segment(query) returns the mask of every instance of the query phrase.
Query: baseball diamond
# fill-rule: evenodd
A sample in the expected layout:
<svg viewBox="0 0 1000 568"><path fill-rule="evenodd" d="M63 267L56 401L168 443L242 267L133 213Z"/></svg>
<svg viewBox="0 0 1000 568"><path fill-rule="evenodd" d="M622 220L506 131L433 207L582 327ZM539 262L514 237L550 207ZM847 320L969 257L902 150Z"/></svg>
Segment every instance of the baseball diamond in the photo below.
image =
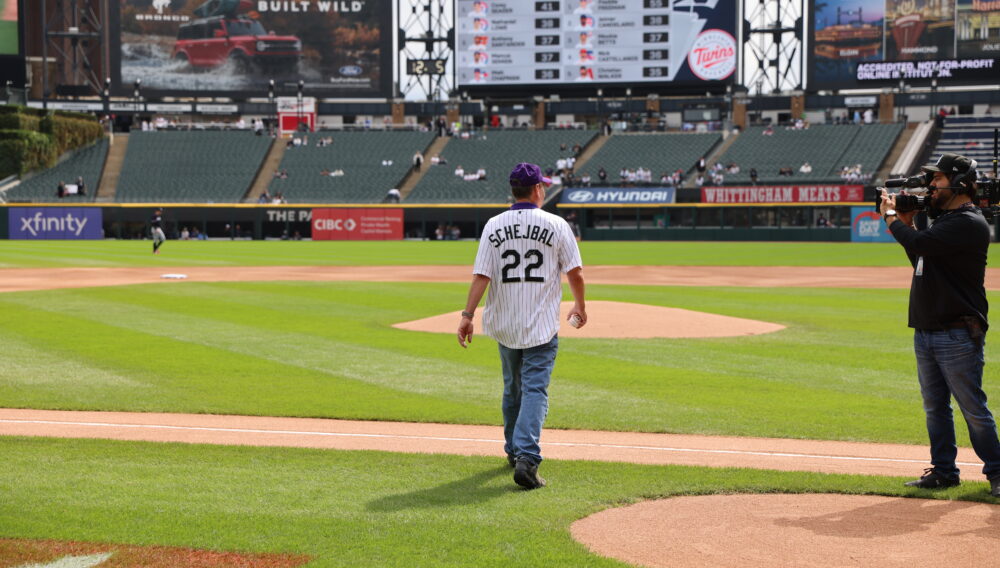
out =
<svg viewBox="0 0 1000 568"><path fill-rule="evenodd" d="M453 321L470 268L435 264L399 268L369 249L365 257L384 266L309 266L311 252L298 245L297 266L216 266L257 243L225 243L218 256L196 243L176 242L150 266L148 249L116 252L113 243L94 243L48 268L25 268L17 248L0 244L2 329L7 361L0 371L0 448L9 459L0 481L10 499L0 503L0 537L46 537L106 544L99 551L130 543L309 557L307 566L374 565L616 565L603 555L646 566L721 565L723 558L739 558L741 565L828 565L838 550L881 566L910 565L917 542L922 560L981 565L995 500L985 495L978 462L964 438L959 460L965 484L939 493L903 488L899 478L919 473L927 458L911 386L904 332L884 320L902 312L907 271L898 267L765 267L587 266L590 323L579 330L561 326L562 355L552 379L553 412L542 439L548 487L517 498L501 459L503 439L495 409L497 378L490 339L479 336L464 357L450 354L453 329L396 329L439 316ZM698 316L771 325L767 333L697 339ZM516 538L534 546L503 552L508 537L483 521L522 519L526 498L538 520ZM664 338L621 339L629 325L586 338L603 317L646 328L659 321ZM613 311L632 307L649 312L650 320ZM939 536L962 531L962 556L955 557L954 537ZM38 460L57 460L64 468L37 469ZM143 254L142 266L111 266ZM168 512L184 524L165 523L155 511ZM282 519L279 533L267 529L272 514ZM995 294L997 275L990 268L986 286ZM379 526L382 536L365 536L368 526ZM731 539L713 537L724 526Z"/></svg>

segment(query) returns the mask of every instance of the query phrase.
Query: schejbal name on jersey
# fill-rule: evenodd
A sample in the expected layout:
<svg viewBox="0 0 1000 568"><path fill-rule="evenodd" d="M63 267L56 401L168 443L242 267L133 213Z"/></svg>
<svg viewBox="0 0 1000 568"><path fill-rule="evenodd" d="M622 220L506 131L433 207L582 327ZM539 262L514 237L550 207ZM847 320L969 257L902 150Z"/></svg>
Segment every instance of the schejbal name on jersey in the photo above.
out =
<svg viewBox="0 0 1000 568"><path fill-rule="evenodd" d="M487 237L489 241L495 248L509 240L516 239L528 239L543 243L551 247L554 233L548 229L535 225L529 224L525 226L523 233L521 225L510 225L497 229Z"/></svg>

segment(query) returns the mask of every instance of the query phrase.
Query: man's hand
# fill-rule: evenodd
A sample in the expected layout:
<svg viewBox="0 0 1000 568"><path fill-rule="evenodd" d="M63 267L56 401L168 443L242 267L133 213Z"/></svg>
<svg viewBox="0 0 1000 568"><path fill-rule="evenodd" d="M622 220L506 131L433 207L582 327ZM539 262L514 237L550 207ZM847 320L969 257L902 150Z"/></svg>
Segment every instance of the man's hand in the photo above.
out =
<svg viewBox="0 0 1000 568"><path fill-rule="evenodd" d="M473 322L471 318L463 317L459 325L457 333L458 342L462 348L467 348L467 344L471 344L474 328Z"/></svg>
<svg viewBox="0 0 1000 568"><path fill-rule="evenodd" d="M895 196L889 196L887 189L883 188L881 190L881 197L880 212L884 217L886 212L891 209L895 209L895 203L896 199Z"/></svg>
<svg viewBox="0 0 1000 568"><path fill-rule="evenodd" d="M575 303L567 315L567 321L571 321L574 316L579 316L580 322L577 328L582 328L587 322L587 317L586 310Z"/></svg>

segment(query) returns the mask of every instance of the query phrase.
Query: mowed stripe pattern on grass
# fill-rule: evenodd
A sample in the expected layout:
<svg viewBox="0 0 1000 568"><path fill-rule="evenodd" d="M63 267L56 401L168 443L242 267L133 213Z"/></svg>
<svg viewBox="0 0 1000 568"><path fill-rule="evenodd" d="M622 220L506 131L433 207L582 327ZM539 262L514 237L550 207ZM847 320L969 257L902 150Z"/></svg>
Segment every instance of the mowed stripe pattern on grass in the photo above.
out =
<svg viewBox="0 0 1000 568"><path fill-rule="evenodd" d="M462 284L341 283L192 283L0 294L0 339L8 348L0 374L0 407L184 412L487 424L499 424L500 375L494 343L480 334L469 351L459 350L453 336L395 330L390 325L452 310L467 288ZM682 308L779 323L789 328L763 337L692 340L617 340L564 338L551 392L549 427L921 443L925 442L905 315L905 295L896 290L754 289L620 286L591 286L589 297ZM987 384L987 392L994 396L997 385Z"/></svg>

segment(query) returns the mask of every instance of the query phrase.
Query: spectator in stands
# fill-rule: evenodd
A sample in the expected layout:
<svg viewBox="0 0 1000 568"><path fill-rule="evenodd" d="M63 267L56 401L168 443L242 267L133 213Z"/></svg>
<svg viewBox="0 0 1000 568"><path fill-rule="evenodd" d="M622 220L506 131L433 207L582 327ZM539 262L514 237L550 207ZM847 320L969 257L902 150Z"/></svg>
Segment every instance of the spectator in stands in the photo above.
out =
<svg viewBox="0 0 1000 568"><path fill-rule="evenodd" d="M752 184L756 186L758 178L758 173L756 169L752 167L749 172L750 179Z"/></svg>
<svg viewBox="0 0 1000 568"><path fill-rule="evenodd" d="M786 166L779 169L778 175L781 176L786 176L790 177L792 176L794 172L792 168L790 166Z"/></svg>
<svg viewBox="0 0 1000 568"><path fill-rule="evenodd" d="M61 199L61 198L65 197L66 193L66 185L64 181L60 181L57 187L57 197Z"/></svg>
<svg viewBox="0 0 1000 568"><path fill-rule="evenodd" d="M809 162L804 162L800 167L799 169L800 173L806 174L810 174L813 170L811 164L810 166Z"/></svg>
<svg viewBox="0 0 1000 568"><path fill-rule="evenodd" d="M286 204L287 202L283 195L283 193L279 192L277 193L276 193L272 199L272 204Z"/></svg>
<svg viewBox="0 0 1000 568"><path fill-rule="evenodd" d="M399 203L401 200L401 196L400 191L396 188L389 189L385 198L383 202L390 203Z"/></svg>
<svg viewBox="0 0 1000 568"><path fill-rule="evenodd" d="M585 187L590 187L591 185L591 177L588 173L584 173L580 179L580 183Z"/></svg>
<svg viewBox="0 0 1000 568"><path fill-rule="evenodd" d="M603 185L607 180L607 173L604 167L603 166L598 169L597 175L599 180Z"/></svg>
<svg viewBox="0 0 1000 568"><path fill-rule="evenodd" d="M829 227L829 221L825 217L823 213L820 213L816 221L816 226L818 227L825 228Z"/></svg>
<svg viewBox="0 0 1000 568"><path fill-rule="evenodd" d="M481 167L477 169L476 175L476 179L480 181L486 181L487 177L487 173L485 168Z"/></svg>
<svg viewBox="0 0 1000 568"><path fill-rule="evenodd" d="M703 187L705 183L705 179L704 175L699 173L695 179L695 183L698 188Z"/></svg>
<svg viewBox="0 0 1000 568"><path fill-rule="evenodd" d="M258 199L257 202L259 204L266 204L270 202L271 198L267 190L265 189L261 194Z"/></svg>
<svg viewBox="0 0 1000 568"><path fill-rule="evenodd" d="M415 171L420 171L424 160L423 154L419 150L415 152L415 153L412 159L413 165Z"/></svg>
<svg viewBox="0 0 1000 568"><path fill-rule="evenodd" d="M448 234L449 240L460 240L461 236L461 232L460 228L456 225L452 225L449 229L449 233Z"/></svg>
<svg viewBox="0 0 1000 568"><path fill-rule="evenodd" d="M578 143L577 143L572 147L572 151L574 155L574 156L578 156L582 150L582 146Z"/></svg>
<svg viewBox="0 0 1000 568"><path fill-rule="evenodd" d="M190 233L187 227L183 227L180 234L180 239L183 240L190 240Z"/></svg>
<svg viewBox="0 0 1000 568"><path fill-rule="evenodd" d="M863 121L864 119L864 124L872 124L874 119L873 109L869 108L864 111Z"/></svg>
<svg viewBox="0 0 1000 568"><path fill-rule="evenodd" d="M82 176L78 176L76 180L77 191L77 195L82 195L80 196L86 195L86 189L84 181Z"/></svg>
<svg viewBox="0 0 1000 568"><path fill-rule="evenodd" d="M769 136L773 136L774 132L773 127L769 125L762 131L762 135Z"/></svg>
<svg viewBox="0 0 1000 568"><path fill-rule="evenodd" d="M853 114L853 123L859 125L862 123L862 117L860 111L856 110L855 110Z"/></svg>
<svg viewBox="0 0 1000 568"><path fill-rule="evenodd" d="M435 230L435 240L445 240L445 228L443 224L439 224Z"/></svg>
<svg viewBox="0 0 1000 568"><path fill-rule="evenodd" d="M726 166L726 169L727 173L735 175L736 174L740 173L741 170L738 164L732 162Z"/></svg>
<svg viewBox="0 0 1000 568"><path fill-rule="evenodd" d="M464 168L462 165L458 165L454 171L454 175L457 177L464 178L465 172Z"/></svg>
<svg viewBox="0 0 1000 568"><path fill-rule="evenodd" d="M695 166L699 174L704 174L707 168L707 163L706 158L703 156L698 159Z"/></svg>

